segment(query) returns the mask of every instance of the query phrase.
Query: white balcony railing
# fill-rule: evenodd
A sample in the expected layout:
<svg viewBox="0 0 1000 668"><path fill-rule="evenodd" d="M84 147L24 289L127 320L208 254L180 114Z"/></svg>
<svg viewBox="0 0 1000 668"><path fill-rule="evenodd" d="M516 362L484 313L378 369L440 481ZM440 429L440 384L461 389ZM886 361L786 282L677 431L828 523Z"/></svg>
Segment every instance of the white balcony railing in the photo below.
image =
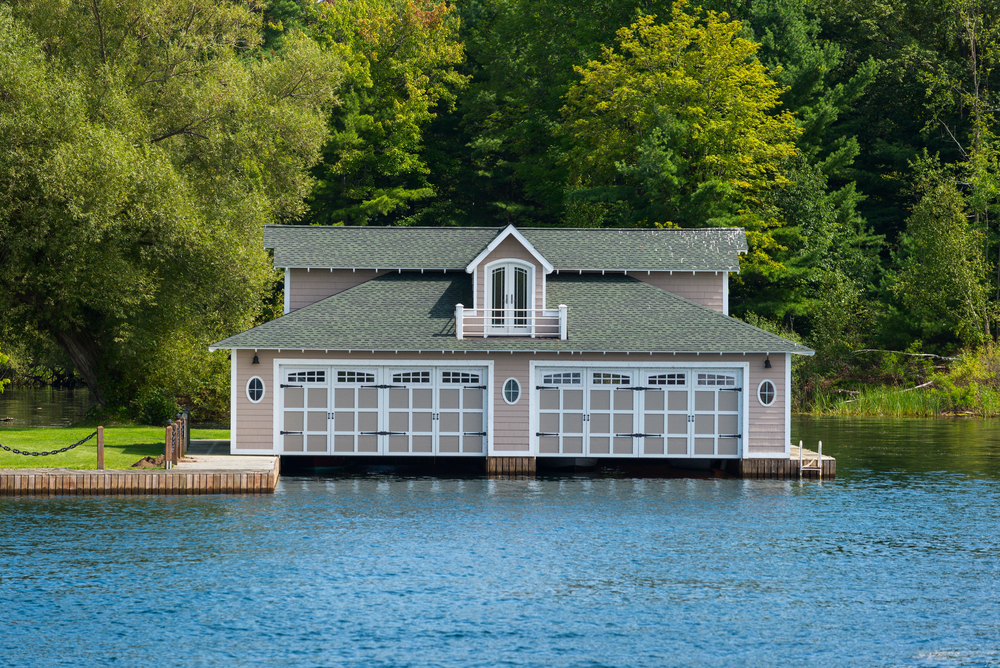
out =
<svg viewBox="0 0 1000 668"><path fill-rule="evenodd" d="M558 338L566 341L568 333L567 319L569 307L560 304L557 309L520 309L516 308L484 309L467 309L461 304L457 304L455 314L457 339L474 338L484 338L492 336L527 336L531 338Z"/></svg>

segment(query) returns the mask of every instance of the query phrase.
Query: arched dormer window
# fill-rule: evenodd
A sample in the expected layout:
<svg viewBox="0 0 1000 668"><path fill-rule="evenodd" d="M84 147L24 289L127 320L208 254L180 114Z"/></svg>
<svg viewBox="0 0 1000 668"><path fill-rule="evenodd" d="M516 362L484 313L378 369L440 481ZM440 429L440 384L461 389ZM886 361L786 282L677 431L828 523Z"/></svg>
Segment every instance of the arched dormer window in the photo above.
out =
<svg viewBox="0 0 1000 668"><path fill-rule="evenodd" d="M516 334L529 333L534 306L535 266L528 262L512 259L501 259L486 265L484 274L486 278L485 295L488 328L489 334Z"/></svg>

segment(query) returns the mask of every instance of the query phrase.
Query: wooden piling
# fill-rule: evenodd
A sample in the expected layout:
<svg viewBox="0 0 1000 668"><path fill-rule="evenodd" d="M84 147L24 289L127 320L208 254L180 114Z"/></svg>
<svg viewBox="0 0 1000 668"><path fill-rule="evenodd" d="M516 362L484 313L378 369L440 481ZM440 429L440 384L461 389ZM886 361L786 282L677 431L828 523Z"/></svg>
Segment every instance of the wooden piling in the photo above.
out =
<svg viewBox="0 0 1000 668"><path fill-rule="evenodd" d="M104 470L105 466L104 441L104 430L103 426L97 426L97 470Z"/></svg>
<svg viewBox="0 0 1000 668"><path fill-rule="evenodd" d="M533 457L488 457L486 462L487 474L489 478L511 479L526 478L534 478L536 471L536 459Z"/></svg>

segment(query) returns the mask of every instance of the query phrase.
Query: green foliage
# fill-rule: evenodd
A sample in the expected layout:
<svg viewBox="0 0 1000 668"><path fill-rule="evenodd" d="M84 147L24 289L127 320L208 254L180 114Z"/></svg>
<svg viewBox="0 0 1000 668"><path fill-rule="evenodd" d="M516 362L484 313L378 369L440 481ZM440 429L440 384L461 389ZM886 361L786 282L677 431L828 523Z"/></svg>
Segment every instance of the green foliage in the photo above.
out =
<svg viewBox="0 0 1000 668"><path fill-rule="evenodd" d="M770 264L768 253L778 248L771 230L781 224L761 203L764 192L787 183L780 165L797 152L793 143L800 133L788 111L779 111L782 90L755 55L759 45L739 36L743 25L711 10L700 17L680 2L675 6L667 23L657 24L654 16L645 16L617 33L618 50L605 46L600 58L575 69L583 78L567 92L562 132L571 146L566 153L569 199L618 206L624 216L608 224L643 226L668 221L686 227L745 226L752 251L746 260L752 265Z"/></svg>
<svg viewBox="0 0 1000 668"><path fill-rule="evenodd" d="M137 395L133 403L133 407L140 423L148 425L164 426L170 423L181 410L173 395L165 389L146 385Z"/></svg>
<svg viewBox="0 0 1000 668"><path fill-rule="evenodd" d="M3 374L0 374L0 394L2 394L5 386L10 383L10 378L6 378ZM9 357L4 354L0 350L0 365L5 365L9 361Z"/></svg>
<svg viewBox="0 0 1000 668"><path fill-rule="evenodd" d="M303 200L311 185L308 169L317 161L340 69L338 58L304 37L289 36L280 56L260 57L260 19L244 4L187 0L128 0L110 5L35 0L0 6L0 285L0 317L4 328L25 327L59 344L100 403L127 405L157 372L156 361L176 338L201 351L211 342L250 325L274 279L260 242L264 223L293 219L304 212ZM181 361L189 374L205 353Z"/></svg>
<svg viewBox="0 0 1000 668"><path fill-rule="evenodd" d="M412 204L435 194L428 168L421 154L423 128L437 116L438 110L453 108L457 92L466 86L469 78L453 68L464 59L463 45L458 41L459 17L454 8L442 0L339 0L324 4L312 33L327 52L340 55L348 69L340 95L343 102L331 116L331 134L323 150L323 163L316 171L318 181L313 191L311 220L318 223L366 224L383 221L387 215L408 210Z"/></svg>
<svg viewBox="0 0 1000 668"><path fill-rule="evenodd" d="M923 194L908 221L906 235L903 239L901 268L891 284L891 290L899 298L911 317L919 321L921 330L935 335L942 329L951 330L962 342L972 345L990 338L990 323L994 319L993 310L988 301L988 265L984 256L984 233L970 224L966 212L966 202L951 178L924 162L923 173L919 187Z"/></svg>

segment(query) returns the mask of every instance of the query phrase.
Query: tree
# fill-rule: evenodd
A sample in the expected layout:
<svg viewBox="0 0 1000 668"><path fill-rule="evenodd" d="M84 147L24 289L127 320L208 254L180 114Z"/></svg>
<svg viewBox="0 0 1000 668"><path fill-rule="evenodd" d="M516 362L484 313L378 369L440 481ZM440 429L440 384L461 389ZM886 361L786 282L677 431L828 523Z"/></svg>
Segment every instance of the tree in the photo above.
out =
<svg viewBox="0 0 1000 668"><path fill-rule="evenodd" d="M966 203L954 180L945 172L933 169L926 159L918 166L919 186L923 194L907 222L906 235L903 240L904 255L899 273L894 279L891 288L907 310L910 318L918 321L923 332L933 334L950 330L965 344L982 343L990 338L992 314L992 308L988 300L988 265L984 256L983 231L970 223Z"/></svg>
<svg viewBox="0 0 1000 668"><path fill-rule="evenodd" d="M317 161L340 67L335 57L305 38L290 38L281 57L260 57L260 21L247 4L200 0L132 0L80 2L27 1L0 10L0 319L44 332L63 348L99 403L127 404L157 369L167 350L180 355L181 374L202 367L208 355L207 344L250 325L274 277L261 243L263 224L300 216L310 181L307 169ZM173 344L179 340L191 344L180 351Z"/></svg>
<svg viewBox="0 0 1000 668"><path fill-rule="evenodd" d="M323 5L311 33L329 52L341 55L348 67L340 97L344 103L332 113L330 138L323 149L323 162L315 171L318 181L312 194L310 220L322 224L347 223L364 225L407 210L411 204L431 197L435 191L421 152L423 130L440 110L453 108L457 91L467 86L468 78L453 68L465 58L462 44L458 41L459 17L454 8L443 0L333 0Z"/></svg>
<svg viewBox="0 0 1000 668"><path fill-rule="evenodd" d="M11 382L9 378L0 377L0 394L2 394L5 386ZM0 365L5 365L10 359L0 351Z"/></svg>
<svg viewBox="0 0 1000 668"><path fill-rule="evenodd" d="M576 69L581 79L566 95L561 133L568 142L569 199L617 212L602 224L648 225L667 221L687 227L734 225L746 227L756 261L767 263L762 254L775 248L769 230L781 224L762 205L762 193L787 182L781 171L782 162L796 154L794 142L799 132L789 112L779 110L782 90L755 56L759 45L739 36L742 26L723 13L705 12L703 17L688 12L685 2L676 3L668 23L657 24L654 16L645 16L618 32L619 51L605 46L601 58Z"/></svg>

